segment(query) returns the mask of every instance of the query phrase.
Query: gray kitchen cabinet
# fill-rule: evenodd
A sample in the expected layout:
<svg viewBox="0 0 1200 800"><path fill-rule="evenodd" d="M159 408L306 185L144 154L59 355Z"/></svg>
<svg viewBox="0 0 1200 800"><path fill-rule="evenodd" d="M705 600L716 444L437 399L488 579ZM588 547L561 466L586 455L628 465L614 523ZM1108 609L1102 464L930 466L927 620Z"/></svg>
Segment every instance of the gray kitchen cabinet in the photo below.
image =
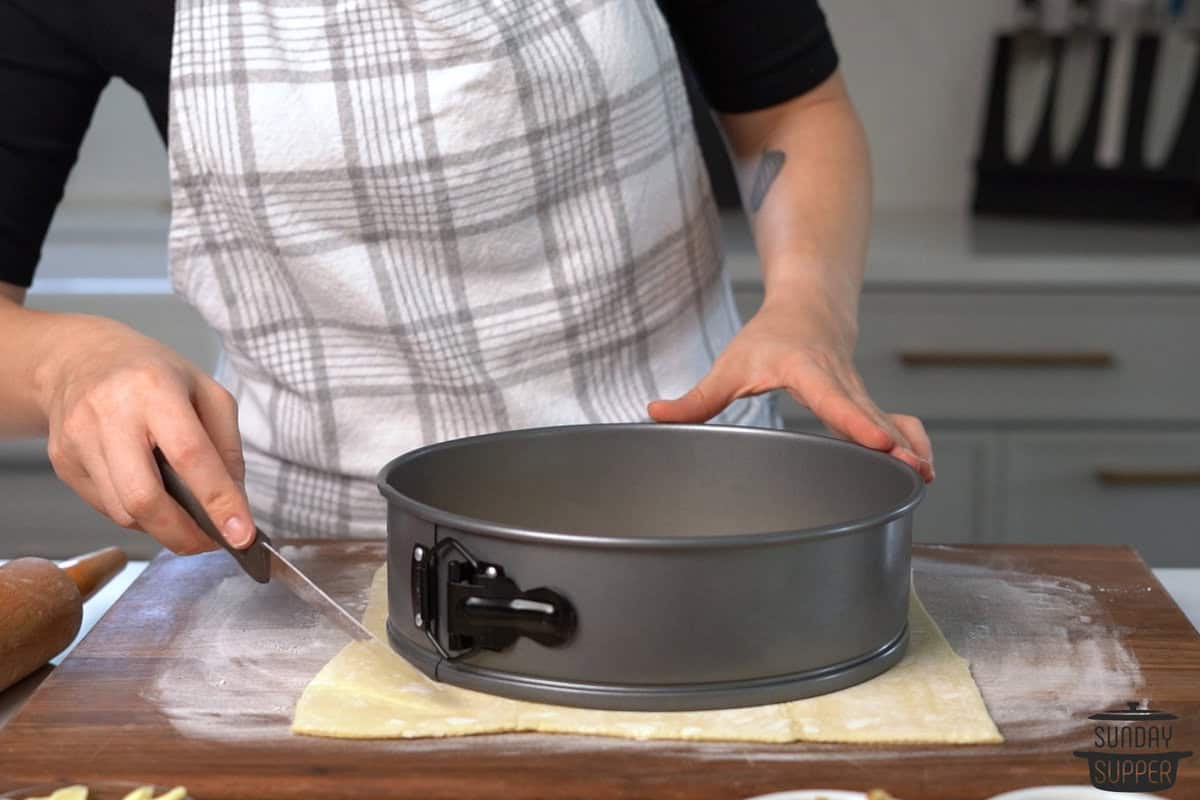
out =
<svg viewBox="0 0 1200 800"><path fill-rule="evenodd" d="M1004 461L1004 506L1002 526L1008 533L1008 542L1128 544L1134 546L1148 563L1166 565L1200 563L1200 431L1105 431L1015 433L1006 437Z"/></svg>
<svg viewBox="0 0 1200 800"><path fill-rule="evenodd" d="M936 480L928 486L926 498L916 512L914 520L914 540L920 542L943 543L978 543L991 541L995 506L997 447L995 434L985 432L967 432L934 429L929 430L935 453Z"/></svg>
<svg viewBox="0 0 1200 800"><path fill-rule="evenodd" d="M1192 421L1199 419L1200 370L1180 369L1181 364L1200 364L1200 296L1139 295L1087 292L1032 294L1027 292L965 291L930 293L876 289L866 288L860 306L860 337L854 360L875 400L883 407L933 420L958 422L1044 420L1110 420L1116 418ZM747 320L761 303L761 288L742 286L734 293L740 313ZM779 399L784 416L806 415L788 396Z"/></svg>
<svg viewBox="0 0 1200 800"><path fill-rule="evenodd" d="M1195 231L1003 222L995 225L948 215L929 217L899 214L877 220L860 308L856 363L872 396L885 410L915 414L924 420L934 444L937 478L915 519L915 539L928 542L1053 542L1131 544L1154 566L1200 566L1200 264L1200 240ZM725 218L725 239L737 306L746 320L763 300L758 262L741 221ZM784 395L778 404L790 428L819 428L808 412Z"/></svg>
<svg viewBox="0 0 1200 800"><path fill-rule="evenodd" d="M936 429L929 430L936 454L937 481L927 487L927 494L914 515L913 540L922 543L965 543L990 541L993 534L994 502L998 457L996 436L990 432L968 432ZM784 414L785 427L792 430L829 435L828 430L801 408L799 412Z"/></svg>
<svg viewBox="0 0 1200 800"><path fill-rule="evenodd" d="M121 528L94 510L56 477L46 457L44 439L18 443L0 442L0 536L0 559L33 555L44 557L66 558L111 545L121 546L131 558L148 558L160 549L156 541L142 533Z"/></svg>
<svg viewBox="0 0 1200 800"><path fill-rule="evenodd" d="M1200 365L1200 296L1083 291L1034 293L992 291L925 293L868 290L862 298L860 317L860 340L855 360L880 404L940 420L1105 420L1135 418L1163 421L1196 419L1200 372L1181 365Z"/></svg>

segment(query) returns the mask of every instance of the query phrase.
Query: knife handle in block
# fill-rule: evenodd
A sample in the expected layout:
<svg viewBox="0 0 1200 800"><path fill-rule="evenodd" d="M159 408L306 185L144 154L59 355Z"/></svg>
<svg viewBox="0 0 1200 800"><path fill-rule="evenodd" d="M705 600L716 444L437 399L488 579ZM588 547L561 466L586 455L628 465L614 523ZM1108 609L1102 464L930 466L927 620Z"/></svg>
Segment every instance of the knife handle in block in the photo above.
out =
<svg viewBox="0 0 1200 800"><path fill-rule="evenodd" d="M120 548L114 546L88 553L60 563L57 565L73 579L84 601L90 598L114 577L123 570L127 562L127 556Z"/></svg>
<svg viewBox="0 0 1200 800"><path fill-rule="evenodd" d="M153 453L162 477L164 487L169 495L187 512L204 534L231 554L246 573L260 583L267 583L270 578L270 565L268 553L264 546L271 541L262 531L256 529L254 539L246 549L238 549L229 544L216 527L201 504L186 486L179 475L167 461L160 449L155 447Z"/></svg>

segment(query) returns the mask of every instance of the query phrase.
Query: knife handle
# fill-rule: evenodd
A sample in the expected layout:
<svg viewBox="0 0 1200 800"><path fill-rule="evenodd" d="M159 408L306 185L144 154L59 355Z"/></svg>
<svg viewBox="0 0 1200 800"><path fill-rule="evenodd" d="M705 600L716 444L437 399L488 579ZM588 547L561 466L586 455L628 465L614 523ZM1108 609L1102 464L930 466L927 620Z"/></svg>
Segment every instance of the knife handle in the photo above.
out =
<svg viewBox="0 0 1200 800"><path fill-rule="evenodd" d="M155 446L153 453L162 477L164 487L169 495L187 512L204 534L227 551L250 577L261 583L267 583L270 578L270 566L267 549L263 545L271 543L266 534L256 528L254 538L248 548L240 549L231 546L220 533L201 504L189 490L179 475L168 462L159 448Z"/></svg>

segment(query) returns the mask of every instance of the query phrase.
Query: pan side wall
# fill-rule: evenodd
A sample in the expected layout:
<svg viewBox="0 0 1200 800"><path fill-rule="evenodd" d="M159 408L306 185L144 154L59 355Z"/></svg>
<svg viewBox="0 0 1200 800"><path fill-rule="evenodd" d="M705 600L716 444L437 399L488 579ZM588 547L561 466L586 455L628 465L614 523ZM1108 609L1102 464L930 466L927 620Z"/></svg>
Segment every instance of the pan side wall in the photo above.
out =
<svg viewBox="0 0 1200 800"><path fill-rule="evenodd" d="M552 649L523 638L507 651L473 654L465 664L520 676L567 682L653 686L716 683L794 674L862 658L899 637L907 621L911 541L911 514L847 533L767 545L637 548L523 541L439 527L436 536L457 538L479 560L500 565L523 590L545 585L568 597L578 613L578 630L568 645ZM414 544L434 545L434 525L393 505L389 512L389 613L394 634L434 658L434 648L414 625L410 589L410 558ZM445 563L439 568L439 607L445 608ZM443 613L438 636L446 642ZM417 665L429 672L432 661Z"/></svg>

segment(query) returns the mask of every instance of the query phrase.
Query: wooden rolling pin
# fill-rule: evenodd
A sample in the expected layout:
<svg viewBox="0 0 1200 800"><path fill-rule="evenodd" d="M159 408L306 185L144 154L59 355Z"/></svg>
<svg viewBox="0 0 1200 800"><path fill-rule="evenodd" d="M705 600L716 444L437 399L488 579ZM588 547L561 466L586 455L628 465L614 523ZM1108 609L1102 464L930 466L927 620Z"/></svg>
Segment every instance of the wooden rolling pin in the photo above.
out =
<svg viewBox="0 0 1200 800"><path fill-rule="evenodd" d="M83 602L101 588L125 566L127 558L119 548L111 547L64 562L61 566L42 558L19 558L0 567L0 692L38 669L69 645L78 632L82 621Z"/></svg>

